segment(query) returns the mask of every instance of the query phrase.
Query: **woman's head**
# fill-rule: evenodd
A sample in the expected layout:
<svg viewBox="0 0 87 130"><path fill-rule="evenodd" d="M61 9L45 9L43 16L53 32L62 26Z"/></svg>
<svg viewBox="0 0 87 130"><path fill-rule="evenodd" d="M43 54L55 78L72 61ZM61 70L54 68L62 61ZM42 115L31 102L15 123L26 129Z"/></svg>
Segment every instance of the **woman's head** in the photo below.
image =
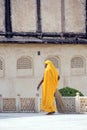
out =
<svg viewBox="0 0 87 130"><path fill-rule="evenodd" d="M53 61L47 60L45 62L45 69L48 65L49 66L53 68L54 67L55 68L54 64L51 62Z"/></svg>

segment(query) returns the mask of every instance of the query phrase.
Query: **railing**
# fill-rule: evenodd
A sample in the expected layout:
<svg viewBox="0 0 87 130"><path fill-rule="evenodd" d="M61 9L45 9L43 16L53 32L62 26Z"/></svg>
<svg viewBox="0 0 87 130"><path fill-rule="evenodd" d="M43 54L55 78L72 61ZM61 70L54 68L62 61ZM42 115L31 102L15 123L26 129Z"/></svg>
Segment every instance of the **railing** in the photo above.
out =
<svg viewBox="0 0 87 130"><path fill-rule="evenodd" d="M40 105L41 97L40 99L39 94L36 94L36 97L21 97L21 95L17 95L17 97L15 98L11 98L3 97L1 94L0 97L0 112L40 112ZM63 97L64 103L65 101L66 109L66 113L87 113L87 97L85 96L79 96L79 93L77 93L75 97Z"/></svg>
<svg viewBox="0 0 87 130"><path fill-rule="evenodd" d="M16 98L12 98L2 97L2 95L0 95L0 112L36 112L35 107L36 109L36 103L35 105L36 100L35 102L35 97L30 98L28 97L22 97L19 95L18 94Z"/></svg>
<svg viewBox="0 0 87 130"><path fill-rule="evenodd" d="M66 106L66 113L87 113L87 96L80 96L78 92L75 97L63 97L64 102ZM41 100L37 94L38 103L38 107L37 111L39 112L40 110L39 105L40 107L40 100Z"/></svg>

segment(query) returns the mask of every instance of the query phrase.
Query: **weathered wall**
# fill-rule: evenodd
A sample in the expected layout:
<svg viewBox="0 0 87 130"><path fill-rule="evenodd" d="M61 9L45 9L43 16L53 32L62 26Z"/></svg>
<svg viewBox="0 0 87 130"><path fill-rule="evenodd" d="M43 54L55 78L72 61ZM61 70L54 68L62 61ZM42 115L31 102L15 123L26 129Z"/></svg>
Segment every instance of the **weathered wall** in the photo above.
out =
<svg viewBox="0 0 87 130"><path fill-rule="evenodd" d="M43 32L48 32L46 31L51 32L61 32L61 0L43 0L42 2L41 0L41 5L42 19L42 28Z"/></svg>
<svg viewBox="0 0 87 130"><path fill-rule="evenodd" d="M65 0L65 26L66 24L65 31L68 32L85 32L85 18L86 16L85 11L86 7L85 9L85 2L87 1L83 0Z"/></svg>
<svg viewBox="0 0 87 130"><path fill-rule="evenodd" d="M36 30L36 21L37 23L36 18L36 9L35 4L36 6L36 1L34 0L25 0L27 1L23 0L11 0L12 14L12 23L13 31L21 31L19 32L23 31L28 32L30 31L31 32Z"/></svg>
<svg viewBox="0 0 87 130"><path fill-rule="evenodd" d="M87 45L39 45L41 44L35 45L27 45L29 44L23 45L10 45L12 44L5 45L1 44L3 45L0 45L0 60L3 59L3 63L4 75L0 77L0 94L2 94L4 98L5 97L16 97L17 94L19 94L23 97L31 97L36 95L36 88L43 75L44 64L44 60L50 57L53 57L57 59L60 59L59 68L61 79L60 78L59 88L66 86L68 86L79 89L81 91L86 95L87 95L87 54ZM19 74L17 68L17 60L19 57L23 57L24 56L31 57L32 59L32 73L26 73L26 68L21 74L20 72L22 72L22 70L21 68ZM77 71L76 75L73 75L71 65L71 61L73 57L77 57L76 56L82 57L84 60L85 65L84 67L85 71L83 72L79 71L82 69L76 69ZM38 51L40 51L40 55L38 55ZM41 89L40 92L41 94ZM28 69L27 70L28 72Z"/></svg>
<svg viewBox="0 0 87 130"><path fill-rule="evenodd" d="M7 43L9 44L0 43L0 94L1 94L5 97L16 97L17 94L30 97L36 95L36 88L38 83L43 75L44 63L45 59L50 57L54 58L58 61L60 74L61 78L60 81L59 88L66 86L68 86L76 88L83 92L86 96L87 94L87 87L86 89L87 83L87 45L82 45L68 44L64 45L60 44L56 45L50 43L49 45L37 44L37 45L30 43L32 44L17 44L11 43L13 44ZM42 31L45 32L62 32L62 28L64 28L66 33L67 32L85 32L85 1L87 0L64 0L63 6L62 3L63 0L41 0L41 19ZM36 32L37 28L37 13L36 0L11 0L11 13L12 31L19 32ZM0 0L0 31L5 31L5 5L4 0ZM28 58L29 58L31 62L30 67L32 68L26 69L17 69L17 59L23 57L26 62L27 57ZM71 67L71 61L73 57L81 58L83 63L81 67L79 68L75 68ZM64 12L61 12L63 7L64 7ZM62 21L62 17L64 17L65 21ZM38 51L40 51L40 55L38 55ZM76 63L78 67L80 64ZM24 63L25 67L27 66Z"/></svg>
<svg viewBox="0 0 87 130"><path fill-rule="evenodd" d="M65 32L85 32L85 0L64 0L64 4L62 1L63 0L41 0L41 19L42 31L45 32L62 32L63 30L62 31L62 26L64 26L63 28L65 28ZM12 25L13 31L22 31L29 32L36 31L37 27L37 11L36 0L15 0L11 0L11 7L12 21ZM65 21L61 21L61 20L65 19Z"/></svg>
<svg viewBox="0 0 87 130"><path fill-rule="evenodd" d="M0 0L0 31L4 31L4 25L5 27L4 20L4 11L5 13L4 8L4 0Z"/></svg>

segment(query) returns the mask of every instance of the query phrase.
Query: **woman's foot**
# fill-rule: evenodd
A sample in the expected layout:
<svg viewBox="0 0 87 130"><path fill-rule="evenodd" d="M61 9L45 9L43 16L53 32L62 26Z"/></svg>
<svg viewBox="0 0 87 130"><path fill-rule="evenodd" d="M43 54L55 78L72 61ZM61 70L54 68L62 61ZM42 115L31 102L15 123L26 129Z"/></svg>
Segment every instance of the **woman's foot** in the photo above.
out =
<svg viewBox="0 0 87 130"><path fill-rule="evenodd" d="M55 113L54 111L52 112L50 112L45 115L51 115Z"/></svg>

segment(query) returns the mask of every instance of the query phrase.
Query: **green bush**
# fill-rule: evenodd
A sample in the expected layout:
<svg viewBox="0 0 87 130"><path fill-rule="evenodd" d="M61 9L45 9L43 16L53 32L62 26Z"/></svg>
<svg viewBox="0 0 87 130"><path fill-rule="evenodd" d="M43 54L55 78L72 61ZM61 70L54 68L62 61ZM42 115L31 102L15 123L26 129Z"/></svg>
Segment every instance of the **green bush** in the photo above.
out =
<svg viewBox="0 0 87 130"><path fill-rule="evenodd" d="M76 89L68 87L64 87L64 88L59 89L59 93L60 92L62 96L76 96L76 93L79 92L80 96L84 96L81 92Z"/></svg>

